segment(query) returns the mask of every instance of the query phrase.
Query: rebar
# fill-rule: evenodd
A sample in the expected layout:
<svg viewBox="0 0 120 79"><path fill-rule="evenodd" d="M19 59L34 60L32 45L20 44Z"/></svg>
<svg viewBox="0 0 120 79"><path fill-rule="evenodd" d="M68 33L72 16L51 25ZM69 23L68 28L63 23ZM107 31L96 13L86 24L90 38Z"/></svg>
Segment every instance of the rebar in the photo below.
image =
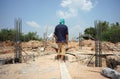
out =
<svg viewBox="0 0 120 79"><path fill-rule="evenodd" d="M22 21L19 17L18 19L15 19L15 26L14 24L15 28L15 41L14 39L15 45L15 52L14 50L15 63L21 63L22 61L22 52L21 41L20 36L22 32Z"/></svg>
<svg viewBox="0 0 120 79"><path fill-rule="evenodd" d="M102 56L101 58L102 50L101 42L102 34L102 30L101 26L102 28L101 23L100 21L95 21L95 28L96 32L95 45L95 55L96 53L95 58L95 66L97 67L101 67L102 65Z"/></svg>
<svg viewBox="0 0 120 79"><path fill-rule="evenodd" d="M79 33L79 49L82 49L82 35L83 34Z"/></svg>

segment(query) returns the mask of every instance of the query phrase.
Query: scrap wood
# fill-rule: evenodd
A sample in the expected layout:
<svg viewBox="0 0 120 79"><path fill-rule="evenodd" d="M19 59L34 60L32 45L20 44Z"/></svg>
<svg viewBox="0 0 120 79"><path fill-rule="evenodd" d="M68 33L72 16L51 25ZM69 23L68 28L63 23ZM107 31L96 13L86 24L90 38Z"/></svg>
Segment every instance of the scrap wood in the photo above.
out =
<svg viewBox="0 0 120 79"><path fill-rule="evenodd" d="M111 47L107 44L103 44L110 50L115 51L120 51L120 48L116 47L117 46Z"/></svg>
<svg viewBox="0 0 120 79"><path fill-rule="evenodd" d="M50 46L55 49L56 52L58 52L58 47ZM76 48L72 46L71 47L67 47L66 50L67 51L72 48Z"/></svg>

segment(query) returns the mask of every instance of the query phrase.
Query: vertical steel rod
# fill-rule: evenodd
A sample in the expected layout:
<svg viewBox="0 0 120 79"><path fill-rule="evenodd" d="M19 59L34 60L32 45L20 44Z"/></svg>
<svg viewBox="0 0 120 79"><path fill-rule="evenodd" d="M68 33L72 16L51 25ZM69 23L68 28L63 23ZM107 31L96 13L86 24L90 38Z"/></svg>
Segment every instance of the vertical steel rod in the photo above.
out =
<svg viewBox="0 0 120 79"><path fill-rule="evenodd" d="M95 28L96 32L95 45L95 66L97 67L101 67L102 65L102 58L101 57L102 51L101 48L102 50L101 41L101 35L102 31L101 26L102 28L101 23L100 21L95 21Z"/></svg>
<svg viewBox="0 0 120 79"><path fill-rule="evenodd" d="M14 50L15 56L15 63L21 63L22 61L22 54L21 50L22 52L21 42L20 35L22 32L22 21L19 17L18 19L15 19L15 41L14 39L15 45L15 52Z"/></svg>

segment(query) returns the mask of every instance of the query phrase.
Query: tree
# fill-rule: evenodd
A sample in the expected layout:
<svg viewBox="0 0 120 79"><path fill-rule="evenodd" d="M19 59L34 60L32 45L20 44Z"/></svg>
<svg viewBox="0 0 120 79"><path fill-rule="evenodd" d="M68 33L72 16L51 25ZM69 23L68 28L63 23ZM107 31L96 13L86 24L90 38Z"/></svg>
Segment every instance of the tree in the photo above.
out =
<svg viewBox="0 0 120 79"><path fill-rule="evenodd" d="M111 36L112 39L111 40L112 42L116 43L120 41L120 26L118 22L114 23L111 24L111 29L110 29L112 33Z"/></svg>
<svg viewBox="0 0 120 79"><path fill-rule="evenodd" d="M111 42L116 43L120 41L120 24L118 22L110 24L109 23L109 22L104 21L100 21L96 24L98 24L99 27L100 25L102 36L102 41L107 41ZM88 27L90 28L86 28L84 31L84 34L89 34L94 37L95 37L95 28L91 27Z"/></svg>
<svg viewBox="0 0 120 79"><path fill-rule="evenodd" d="M101 27L102 32L107 31L109 28L109 22L103 21L105 22L101 22L101 20L99 23Z"/></svg>
<svg viewBox="0 0 120 79"><path fill-rule="evenodd" d="M0 41L6 41L7 40L14 41L15 37L15 30L11 29L1 29L0 32ZM42 38L39 38L38 34L37 36L37 32L29 32L26 34L20 33L20 40L23 41L36 40L40 40L41 42Z"/></svg>
<svg viewBox="0 0 120 79"><path fill-rule="evenodd" d="M88 34L92 36L94 39L95 37L95 28L91 27L89 28L88 28L84 30L84 34Z"/></svg>
<svg viewBox="0 0 120 79"><path fill-rule="evenodd" d="M111 42L116 43L120 41L119 37L120 39L120 26L118 22L117 22L115 23L110 24L107 30L103 31L102 36L102 40Z"/></svg>
<svg viewBox="0 0 120 79"><path fill-rule="evenodd" d="M9 30L8 31L8 36L7 40L9 40L13 41L15 36L15 30L11 29Z"/></svg>
<svg viewBox="0 0 120 79"><path fill-rule="evenodd" d="M8 36L7 38L8 34L8 30L6 29L2 29L0 33L2 39L0 40L3 41L7 40Z"/></svg>
<svg viewBox="0 0 120 79"><path fill-rule="evenodd" d="M41 40L43 39L39 38L39 35L38 37L37 32L28 32L28 33L22 36L23 40L27 41L32 40Z"/></svg>

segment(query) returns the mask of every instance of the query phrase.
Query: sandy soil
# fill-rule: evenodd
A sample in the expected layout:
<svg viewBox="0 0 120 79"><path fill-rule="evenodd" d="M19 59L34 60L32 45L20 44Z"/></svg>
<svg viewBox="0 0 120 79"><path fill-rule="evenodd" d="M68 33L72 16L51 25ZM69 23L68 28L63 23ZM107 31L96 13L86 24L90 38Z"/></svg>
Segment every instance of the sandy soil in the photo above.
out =
<svg viewBox="0 0 120 79"><path fill-rule="evenodd" d="M47 56L36 58L35 61L32 61L32 60L26 63L23 63L19 64L21 63L16 64L2 65L0 67L0 79L60 79L60 75L59 66L58 62L53 59L54 58L53 56L55 55L49 55L51 56Z"/></svg>
<svg viewBox="0 0 120 79"><path fill-rule="evenodd" d="M32 60L26 63L23 63L19 64L21 63L16 64L2 65L0 67L0 79L60 79L60 70L58 60L56 60L53 58L57 55L55 54L51 54L53 55L47 55L40 57L36 58L35 61ZM84 65L77 62L71 62L72 56L69 56L69 60L68 60L65 62L69 72L72 78L73 79L108 79L104 77L100 74L100 73L102 69L100 66L100 68L94 67L88 67Z"/></svg>
<svg viewBox="0 0 120 79"><path fill-rule="evenodd" d="M31 56L35 55L35 62L32 57L29 57L29 60L25 61L27 59L25 59L23 63L11 64L0 65L0 79L61 79L60 74L60 70L58 61L56 60L55 59L56 54L57 54L52 46L56 46L55 43L51 42L48 42L44 52L40 50L43 46L43 43L42 43L38 41L30 41L28 42L22 43L22 47L24 51L22 53L24 57L31 55ZM94 54L95 53L94 50L95 48L94 41L90 40L86 40L82 42L82 49L80 49L79 44L78 42L69 42L69 46L67 46L72 48L67 51L68 53L70 52L74 53L80 59L76 59L76 57L72 55L67 54L66 56L68 56L68 60L65 63L72 78L73 79L108 79L106 78L100 74L100 73L105 66L106 63L103 63L103 67L93 67L95 66L89 67L87 65L88 61L90 57L91 56L84 55L84 56L79 55L79 53L90 53ZM14 48L13 43L9 42L3 42L0 48L0 58L13 58L14 56ZM113 52L107 48L104 44L107 44L112 47L114 46L114 44L104 42L106 43L102 44L104 52L104 53L108 52L111 53ZM79 61L82 60L84 61ZM119 69L120 71L120 66ZM119 43L118 45L120 45ZM117 53L119 53L118 51ZM94 62L94 59L93 60Z"/></svg>

